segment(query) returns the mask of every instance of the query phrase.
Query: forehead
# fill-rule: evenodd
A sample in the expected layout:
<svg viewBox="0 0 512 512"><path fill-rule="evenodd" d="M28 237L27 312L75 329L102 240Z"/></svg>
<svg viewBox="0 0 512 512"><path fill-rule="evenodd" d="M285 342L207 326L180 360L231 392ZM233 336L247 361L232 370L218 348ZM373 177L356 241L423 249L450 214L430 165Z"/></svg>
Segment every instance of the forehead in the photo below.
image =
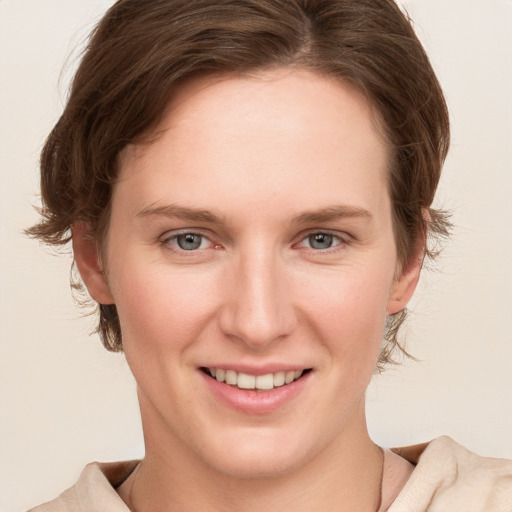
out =
<svg viewBox="0 0 512 512"><path fill-rule="evenodd" d="M138 208L160 201L201 201L203 207L218 206L220 197L227 192L246 202L259 201L263 204L272 198L277 198L284 208L286 204L286 191L304 197L316 193L322 200L335 203L353 201L355 195L362 202L372 201L371 194L386 188L386 175L389 153L370 104L353 87L308 71L278 69L247 77L211 77L193 80L180 86L175 92L150 144L131 145L122 153L120 179L116 189L127 188L131 182ZM217 192L209 197L204 191Z"/></svg>

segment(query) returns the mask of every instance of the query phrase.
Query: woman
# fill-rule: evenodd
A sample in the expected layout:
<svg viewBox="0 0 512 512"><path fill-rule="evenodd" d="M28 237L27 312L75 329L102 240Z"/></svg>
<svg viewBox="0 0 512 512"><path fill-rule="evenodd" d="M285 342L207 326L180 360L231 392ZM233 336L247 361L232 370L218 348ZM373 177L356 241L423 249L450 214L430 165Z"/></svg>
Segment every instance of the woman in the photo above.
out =
<svg viewBox="0 0 512 512"><path fill-rule="evenodd" d="M510 462L480 459L446 438L395 453L374 445L366 428L364 394L374 372L390 362L407 304L415 290L425 255L430 256L428 237L445 236L449 225L443 213L431 207L449 141L448 118L443 95L428 60L407 19L392 1L148 1L122 0L112 7L95 31L75 77L67 107L46 143L42 157L43 220L29 232L52 245L72 242L75 262L88 293L99 306L99 332L107 349L124 352L137 383L146 449L142 462L88 466L74 488L38 510L242 510L291 508L304 511L507 510L512 504Z"/></svg>

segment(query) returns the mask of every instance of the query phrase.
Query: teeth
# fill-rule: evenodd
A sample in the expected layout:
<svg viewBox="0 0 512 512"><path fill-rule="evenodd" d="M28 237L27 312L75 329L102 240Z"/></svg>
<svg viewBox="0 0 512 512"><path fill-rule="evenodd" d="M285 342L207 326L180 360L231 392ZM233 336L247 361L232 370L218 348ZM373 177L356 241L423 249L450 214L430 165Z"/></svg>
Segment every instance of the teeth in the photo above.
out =
<svg viewBox="0 0 512 512"><path fill-rule="evenodd" d="M285 383L285 372L283 371L281 371L274 374L274 383L273 381L274 387L279 387L284 385Z"/></svg>
<svg viewBox="0 0 512 512"><path fill-rule="evenodd" d="M231 370L227 370L225 376L225 381L227 384L236 386L237 384L237 374L236 372Z"/></svg>
<svg viewBox="0 0 512 512"><path fill-rule="evenodd" d="M288 384L292 382L295 378L295 371L287 371L285 377L285 384Z"/></svg>
<svg viewBox="0 0 512 512"><path fill-rule="evenodd" d="M238 379L237 384L239 388L244 389L254 389L256 386L256 378L257 377L242 373L238 373Z"/></svg>
<svg viewBox="0 0 512 512"><path fill-rule="evenodd" d="M268 390L288 384L301 377L304 370L288 371L286 372L282 371L256 376L230 370L225 370L217 368L209 368L210 375L220 382L224 382L229 385L236 386L241 389L247 389Z"/></svg>
<svg viewBox="0 0 512 512"><path fill-rule="evenodd" d="M255 385L256 383L256 388L259 389L266 390L273 389L274 386L273 379L274 381L273 374L266 374L264 375L258 376L257 375Z"/></svg>

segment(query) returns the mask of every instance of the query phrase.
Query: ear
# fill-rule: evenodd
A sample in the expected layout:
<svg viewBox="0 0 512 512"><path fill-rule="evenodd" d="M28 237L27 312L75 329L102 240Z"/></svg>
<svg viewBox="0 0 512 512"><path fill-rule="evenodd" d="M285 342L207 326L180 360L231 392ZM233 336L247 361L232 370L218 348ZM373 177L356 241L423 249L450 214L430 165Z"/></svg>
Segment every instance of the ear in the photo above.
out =
<svg viewBox="0 0 512 512"><path fill-rule="evenodd" d="M90 229L88 224L84 222L76 222L72 228L72 241L74 257L75 262L81 277L91 297L100 304L114 304L114 299L111 293L102 265L97 245L90 235Z"/></svg>
<svg viewBox="0 0 512 512"><path fill-rule="evenodd" d="M424 257L424 251L422 243L418 243L419 248L414 256L410 261L405 268L401 270L400 274L393 283L387 305L387 314L390 315L397 313L405 308L410 300L417 286L419 279Z"/></svg>

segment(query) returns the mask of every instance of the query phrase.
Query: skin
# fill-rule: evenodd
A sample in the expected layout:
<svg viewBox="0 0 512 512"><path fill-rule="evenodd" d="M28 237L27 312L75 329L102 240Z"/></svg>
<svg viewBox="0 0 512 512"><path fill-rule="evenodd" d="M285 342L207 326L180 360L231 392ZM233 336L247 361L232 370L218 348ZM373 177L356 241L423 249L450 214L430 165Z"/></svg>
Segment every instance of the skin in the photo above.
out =
<svg viewBox="0 0 512 512"><path fill-rule="evenodd" d="M114 189L111 219L101 258L83 223L75 225L73 235L76 263L92 297L100 303L116 303L122 327L124 351L137 383L147 453L136 473L119 491L135 510L282 510L285 506L297 511L376 511L380 498L381 453L368 436L364 408L365 391L376 367L386 316L404 308L414 291L420 272L420 255L402 270L397 259L386 176L390 155L367 101L347 85L306 71L280 69L245 78L197 79L176 91L152 144L128 147L121 156L120 178ZM209 388L200 367L224 367L228 364L258 367L270 364L312 369L299 394L274 412L248 415L221 402ZM186 232L201 235L199 249L186 251L178 245ZM315 234L332 235L332 247L317 248ZM388 502L397 493L387 490Z"/></svg>

